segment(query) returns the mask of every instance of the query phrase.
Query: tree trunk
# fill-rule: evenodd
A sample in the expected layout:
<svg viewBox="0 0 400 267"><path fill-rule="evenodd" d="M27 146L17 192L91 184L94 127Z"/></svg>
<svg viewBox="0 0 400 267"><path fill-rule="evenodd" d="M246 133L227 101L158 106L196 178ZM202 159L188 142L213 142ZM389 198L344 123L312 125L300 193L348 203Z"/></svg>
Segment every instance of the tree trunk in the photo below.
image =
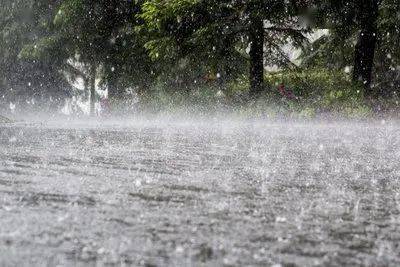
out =
<svg viewBox="0 0 400 267"><path fill-rule="evenodd" d="M355 49L354 61L353 80L355 82L362 82L367 95L371 94L372 73L374 65L374 59L376 47L377 39L377 23L379 7L378 0L360 0L360 13L359 22L361 26L361 29Z"/></svg>
<svg viewBox="0 0 400 267"><path fill-rule="evenodd" d="M96 81L96 66L93 62L90 67L90 106L90 116L94 116L95 114L95 103L96 93L95 88L96 84L95 79Z"/></svg>
<svg viewBox="0 0 400 267"><path fill-rule="evenodd" d="M89 100L90 91L89 84L89 80L91 80L86 77L88 76L82 77L83 79L84 89L83 100L85 101Z"/></svg>
<svg viewBox="0 0 400 267"><path fill-rule="evenodd" d="M119 99L121 98L121 94L118 89L117 81L116 77L112 76L110 76L107 83L108 85L108 98L114 100Z"/></svg>
<svg viewBox="0 0 400 267"><path fill-rule="evenodd" d="M108 65L106 69L107 73L107 78L108 94L108 98L114 100L118 100L122 98L123 96L122 92L120 91L118 87L118 83L117 70L112 67L112 65Z"/></svg>
<svg viewBox="0 0 400 267"><path fill-rule="evenodd" d="M250 84L250 92L251 96L256 97L263 90L264 74L264 29L263 20L255 15L251 20L249 32L250 50L250 78L249 76Z"/></svg>

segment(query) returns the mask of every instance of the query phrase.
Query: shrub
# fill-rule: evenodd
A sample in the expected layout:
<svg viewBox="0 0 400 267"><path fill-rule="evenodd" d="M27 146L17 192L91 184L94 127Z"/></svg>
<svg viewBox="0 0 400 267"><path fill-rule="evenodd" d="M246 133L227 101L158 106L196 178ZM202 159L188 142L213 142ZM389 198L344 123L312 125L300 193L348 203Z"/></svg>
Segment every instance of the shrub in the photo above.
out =
<svg viewBox="0 0 400 267"><path fill-rule="evenodd" d="M172 88L164 83L160 83L149 90L141 102L146 111L158 112L167 111L179 111L201 113L209 113L227 109L235 111L239 114L247 116L280 117L296 117L305 118L314 117L322 113L329 113L351 117L362 117L370 114L371 110L364 100L361 87L353 84L349 76L344 73L320 69L289 71L270 73L265 76L265 85L267 89L257 100L249 101L248 92L248 81L245 76L225 84L214 83L209 84L201 83L192 85L183 89L179 88ZM279 84L284 84L286 89L294 93L297 99L289 99L281 94L278 89Z"/></svg>
<svg viewBox="0 0 400 267"><path fill-rule="evenodd" d="M362 87L353 84L350 77L346 74L341 72L322 69L310 69L312 70L290 71L266 74L266 84L276 96L280 94L277 88L280 84L284 84L286 89L292 91L299 99L292 101L285 100L280 102L287 105L290 110L299 112L299 114L307 114L312 116L320 112L340 113L346 115L352 110L363 110L363 113L367 113L368 109L365 103L362 91Z"/></svg>

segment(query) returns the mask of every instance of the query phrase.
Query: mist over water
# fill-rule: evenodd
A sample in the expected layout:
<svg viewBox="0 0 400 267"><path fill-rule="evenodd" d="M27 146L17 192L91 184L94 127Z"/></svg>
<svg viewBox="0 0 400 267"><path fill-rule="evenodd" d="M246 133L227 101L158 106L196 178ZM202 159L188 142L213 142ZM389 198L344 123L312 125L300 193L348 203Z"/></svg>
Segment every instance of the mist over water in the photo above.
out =
<svg viewBox="0 0 400 267"><path fill-rule="evenodd" d="M271 265L278 266L365 265L369 266L400 265L399 243L400 189L400 123L394 120L382 121L281 122L277 121L240 119L228 116L224 119L171 117L162 116L154 118L65 120L40 118L39 122L19 122L0 125L0 265L11 266L48 265L102 266L107 265L196 266L203 264L209 266Z"/></svg>

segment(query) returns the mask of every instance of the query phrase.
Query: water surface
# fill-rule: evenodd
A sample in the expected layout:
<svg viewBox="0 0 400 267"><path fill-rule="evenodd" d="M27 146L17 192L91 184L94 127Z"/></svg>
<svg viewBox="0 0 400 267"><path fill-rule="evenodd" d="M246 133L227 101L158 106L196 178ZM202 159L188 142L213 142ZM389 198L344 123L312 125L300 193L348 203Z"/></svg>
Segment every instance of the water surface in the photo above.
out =
<svg viewBox="0 0 400 267"><path fill-rule="evenodd" d="M400 125L396 122L371 122L291 123L205 120L201 121L141 121L133 122L73 122L19 123L0 126L0 265L5 266L126 266L135 265L158 266L244 266L320 266L324 265L349 266L398 266L400 261Z"/></svg>

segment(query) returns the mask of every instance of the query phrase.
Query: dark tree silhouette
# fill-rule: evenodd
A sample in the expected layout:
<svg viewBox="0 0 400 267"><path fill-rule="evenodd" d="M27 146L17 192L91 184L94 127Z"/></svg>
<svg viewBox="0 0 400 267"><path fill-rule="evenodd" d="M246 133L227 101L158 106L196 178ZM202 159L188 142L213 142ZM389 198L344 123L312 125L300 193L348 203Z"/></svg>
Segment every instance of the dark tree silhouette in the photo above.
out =
<svg viewBox="0 0 400 267"><path fill-rule="evenodd" d="M360 0L358 4L358 19L360 27L360 31L354 53L354 61L353 80L362 82L364 86L366 94L371 94L371 87L373 66L378 34L377 29L377 24L379 13L379 0Z"/></svg>

